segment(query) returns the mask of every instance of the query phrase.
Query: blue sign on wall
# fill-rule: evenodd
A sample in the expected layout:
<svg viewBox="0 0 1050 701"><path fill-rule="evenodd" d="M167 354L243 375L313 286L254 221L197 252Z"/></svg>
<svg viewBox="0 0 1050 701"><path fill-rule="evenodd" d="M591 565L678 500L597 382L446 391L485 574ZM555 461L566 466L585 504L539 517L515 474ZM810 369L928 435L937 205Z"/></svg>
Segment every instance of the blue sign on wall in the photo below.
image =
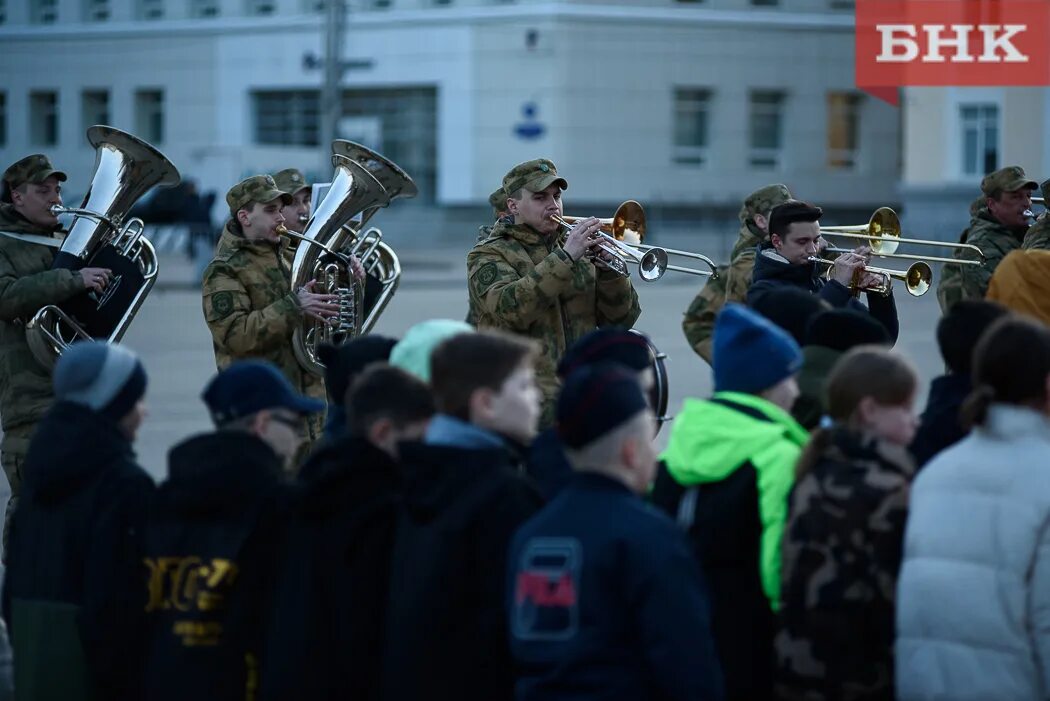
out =
<svg viewBox="0 0 1050 701"><path fill-rule="evenodd" d="M527 102L522 107L523 120L514 126L514 132L521 140L535 140L543 136L546 130L546 126L539 121L537 117L538 108L534 102Z"/></svg>

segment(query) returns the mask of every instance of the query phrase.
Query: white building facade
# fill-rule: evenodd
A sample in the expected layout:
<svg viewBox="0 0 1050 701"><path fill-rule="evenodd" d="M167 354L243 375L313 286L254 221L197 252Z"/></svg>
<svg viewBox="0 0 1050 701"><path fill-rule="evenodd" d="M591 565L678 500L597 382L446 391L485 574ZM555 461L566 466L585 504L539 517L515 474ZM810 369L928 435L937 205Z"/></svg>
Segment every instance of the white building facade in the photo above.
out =
<svg viewBox="0 0 1050 701"><path fill-rule="evenodd" d="M368 143L406 168L421 188L415 208L440 230L460 226L456 216L476 216L509 167L529 158L551 157L570 182L568 213L606 215L623 199L637 199L659 218L693 226L722 226L734 217L745 194L767 183L786 182L796 195L837 212L864 211L896 202L901 159L899 112L854 88L852 2L841 0L358 0L350 4L342 59L370 61L370 66L345 73L340 136ZM319 144L321 71L313 60L324 47L324 0L0 0L0 163L42 150L71 175L67 193L82 194L94 164L84 133L92 123L107 123L151 141L204 190L223 194L235 181L255 173L299 166L313 179L327 180L326 146Z"/></svg>

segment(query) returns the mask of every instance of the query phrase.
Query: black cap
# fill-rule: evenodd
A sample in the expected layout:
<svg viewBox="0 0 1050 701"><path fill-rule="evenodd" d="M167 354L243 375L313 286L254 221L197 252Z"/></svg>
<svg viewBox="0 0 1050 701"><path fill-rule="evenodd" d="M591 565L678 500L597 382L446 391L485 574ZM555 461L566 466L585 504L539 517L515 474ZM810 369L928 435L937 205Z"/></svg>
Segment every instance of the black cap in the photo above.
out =
<svg viewBox="0 0 1050 701"><path fill-rule="evenodd" d="M325 377L327 390L330 400L342 404L348 388L353 381L367 366L377 362L386 362L398 340L378 335L369 335L355 338L338 346L323 344L318 346L317 353L320 360L325 366Z"/></svg>
<svg viewBox="0 0 1050 701"><path fill-rule="evenodd" d="M202 398L209 409L215 424L220 427L227 423L256 413L265 409L275 409L282 408L298 414L310 414L322 411L326 407L323 402L298 394L280 371L270 363L258 360L245 360L236 362L217 374L203 391Z"/></svg>
<svg viewBox="0 0 1050 701"><path fill-rule="evenodd" d="M651 367L653 360L652 354L646 338L641 334L618 328L603 328L588 333L569 348L558 365L557 372L559 377L564 378L573 372L578 367L595 363L612 362L638 372Z"/></svg>
<svg viewBox="0 0 1050 701"><path fill-rule="evenodd" d="M569 448L581 448L604 436L649 407L636 374L612 362L593 365L583 366L572 372L566 380L557 403L557 432L562 442Z"/></svg>
<svg viewBox="0 0 1050 701"><path fill-rule="evenodd" d="M860 345L874 344L888 346L893 344L888 331L883 324L867 313L851 309L833 309L818 314L810 322L805 341L806 345L820 346L843 352Z"/></svg>

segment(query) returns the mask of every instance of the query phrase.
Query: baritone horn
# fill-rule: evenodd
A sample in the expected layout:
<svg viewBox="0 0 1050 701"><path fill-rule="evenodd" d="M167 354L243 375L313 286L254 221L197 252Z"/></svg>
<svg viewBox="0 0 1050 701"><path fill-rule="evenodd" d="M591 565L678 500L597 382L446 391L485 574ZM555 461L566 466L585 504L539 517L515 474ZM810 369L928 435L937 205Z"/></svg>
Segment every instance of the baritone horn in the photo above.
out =
<svg viewBox="0 0 1050 701"><path fill-rule="evenodd" d="M613 256L611 262L600 259L599 265L604 264L622 276L629 276L629 263L636 263L639 267L639 276L646 281L659 280L667 271L718 278L717 265L711 258L698 253L643 244L647 229L645 211L640 204L633 200L627 200L618 207L613 217L599 220L601 225L598 248ZM701 261L709 268L708 270L669 264L670 255ZM552 216L566 231L586 217L572 216Z"/></svg>
<svg viewBox="0 0 1050 701"><path fill-rule="evenodd" d="M868 223L863 225L820 227L819 233L846 238L859 239L871 248L871 254L878 257L927 262L940 262L964 265L983 265L985 258L980 248L971 244L908 238L902 237L899 218L895 211L888 207L880 207L871 216ZM976 257L971 259L916 255L895 252L901 244L949 248L972 253ZM824 250L841 253L850 252L848 249L830 247Z"/></svg>

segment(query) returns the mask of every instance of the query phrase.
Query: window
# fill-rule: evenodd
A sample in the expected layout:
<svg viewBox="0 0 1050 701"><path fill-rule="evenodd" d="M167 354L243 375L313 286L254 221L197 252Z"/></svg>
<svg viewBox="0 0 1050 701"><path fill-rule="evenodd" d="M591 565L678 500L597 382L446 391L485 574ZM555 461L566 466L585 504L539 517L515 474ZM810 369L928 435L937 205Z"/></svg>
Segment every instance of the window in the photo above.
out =
<svg viewBox="0 0 1050 701"><path fill-rule="evenodd" d="M319 142L320 109L318 91L262 91L254 93L254 141L258 144L264 144L302 146L317 146Z"/></svg>
<svg viewBox="0 0 1050 701"><path fill-rule="evenodd" d="M136 134L149 143L158 144L164 142L164 114L163 109L164 95L162 90L156 89L146 89L135 91L135 112Z"/></svg>
<svg viewBox="0 0 1050 701"><path fill-rule="evenodd" d="M452 4L452 0L432 0L432 4L435 6L448 6Z"/></svg>
<svg viewBox="0 0 1050 701"><path fill-rule="evenodd" d="M276 0L247 0L247 14L254 16L263 16L275 14L275 4Z"/></svg>
<svg viewBox="0 0 1050 701"><path fill-rule="evenodd" d="M751 0L751 5L756 6L775 6L779 5L779 0Z"/></svg>
<svg viewBox="0 0 1050 701"><path fill-rule="evenodd" d="M100 22L108 20L110 16L109 0L84 0L84 17L87 22Z"/></svg>
<svg viewBox="0 0 1050 701"><path fill-rule="evenodd" d="M302 5L305 12L310 13L322 13L326 11L326 0L303 0Z"/></svg>
<svg viewBox="0 0 1050 701"><path fill-rule="evenodd" d="M142 20L157 20L164 18L164 11L163 0L138 0L137 11L138 18Z"/></svg>
<svg viewBox="0 0 1050 701"><path fill-rule="evenodd" d="M962 133L962 165L963 173L968 176L978 176L998 170L999 134L999 111L997 105L961 105L960 110Z"/></svg>
<svg viewBox="0 0 1050 701"><path fill-rule="evenodd" d="M392 4L392 0L371 0L371 5L373 9L386 9L390 8Z"/></svg>
<svg viewBox="0 0 1050 701"><path fill-rule="evenodd" d="M56 22L58 18L58 0L33 0L29 3L31 11L30 21L35 24L51 24Z"/></svg>
<svg viewBox="0 0 1050 701"><path fill-rule="evenodd" d="M84 130L94 125L109 125L109 93L105 90L86 90L82 92L81 103L82 124Z"/></svg>
<svg viewBox="0 0 1050 701"><path fill-rule="evenodd" d="M6 24L7 16L7 7L6 0L0 0L0 25Z"/></svg>
<svg viewBox="0 0 1050 701"><path fill-rule="evenodd" d="M827 144L827 163L830 168L850 169L855 167L858 145L858 133L862 96L855 93L832 92L827 95L827 117L828 121Z"/></svg>
<svg viewBox="0 0 1050 701"><path fill-rule="evenodd" d="M33 145L44 146L53 146L57 144L58 130L58 93L53 91L37 91L30 93L30 138Z"/></svg>
<svg viewBox="0 0 1050 701"><path fill-rule="evenodd" d="M855 0L830 0L830 8L834 10L855 10Z"/></svg>
<svg viewBox="0 0 1050 701"><path fill-rule="evenodd" d="M774 168L778 167L782 138L782 109L784 94L777 91L752 91L750 99L749 137L750 143L749 164L755 168Z"/></svg>
<svg viewBox="0 0 1050 701"><path fill-rule="evenodd" d="M219 4L218 0L191 0L190 9L190 16L194 18L211 18L219 16Z"/></svg>
<svg viewBox="0 0 1050 701"><path fill-rule="evenodd" d="M675 163L702 165L707 161L708 156L711 91L706 89L686 88L675 88L673 126L674 130L673 159Z"/></svg>
<svg viewBox="0 0 1050 701"><path fill-rule="evenodd" d="M7 107L6 92L0 92L0 147L6 146L7 142Z"/></svg>

